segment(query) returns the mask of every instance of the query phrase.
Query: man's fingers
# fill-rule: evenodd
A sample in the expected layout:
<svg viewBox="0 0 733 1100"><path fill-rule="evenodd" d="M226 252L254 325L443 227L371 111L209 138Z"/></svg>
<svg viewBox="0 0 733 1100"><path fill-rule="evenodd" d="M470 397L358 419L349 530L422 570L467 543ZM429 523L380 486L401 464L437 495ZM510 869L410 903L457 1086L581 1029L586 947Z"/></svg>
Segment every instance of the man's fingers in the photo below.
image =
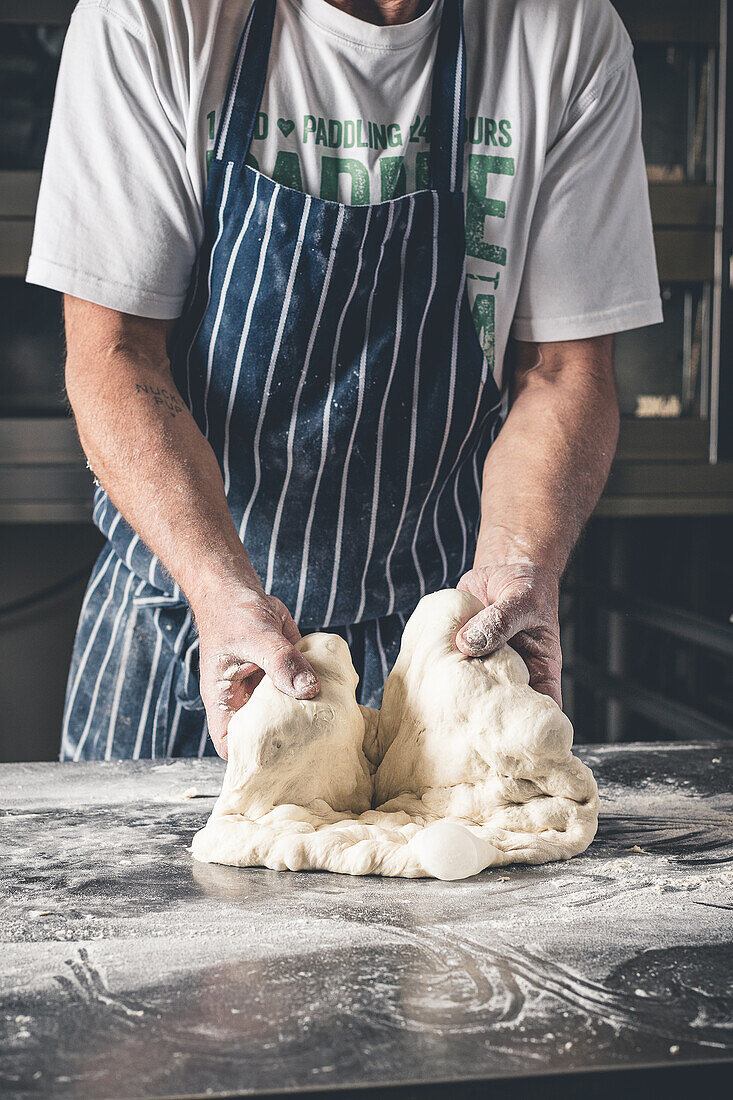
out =
<svg viewBox="0 0 733 1100"><path fill-rule="evenodd" d="M548 668L546 662L529 658L519 651L527 665L530 676L530 686L539 693L547 695L551 698L562 708L562 699L559 675Z"/></svg>
<svg viewBox="0 0 733 1100"><path fill-rule="evenodd" d="M526 614L522 601L511 602L499 600L473 617L457 634L456 643L459 651L469 656L483 656L493 652L523 629L526 624Z"/></svg>
<svg viewBox="0 0 733 1100"><path fill-rule="evenodd" d="M201 692L205 704L209 734L218 754L226 760L228 726L231 719L248 701L264 673L256 663L248 658L240 658L232 650L220 652L212 659L203 645Z"/></svg>
<svg viewBox="0 0 733 1100"><path fill-rule="evenodd" d="M231 713L222 711L217 712L213 714L209 711L207 714L207 719L208 731L217 753L223 759L228 759L227 742L227 728Z"/></svg>
<svg viewBox="0 0 733 1100"><path fill-rule="evenodd" d="M201 642L201 692L206 711L209 734L218 754L227 759L228 729L232 717L248 703L254 691L266 674L278 689L292 698L311 699L321 690L318 676L305 658L296 647L302 636L286 607L278 600L259 593L254 600L246 599L241 608L222 607L224 622L213 623L211 632L199 623Z"/></svg>
<svg viewBox="0 0 733 1100"><path fill-rule="evenodd" d="M549 696L562 710L562 694L556 680L544 677L539 679L530 680L530 686L539 693Z"/></svg>
<svg viewBox="0 0 733 1100"><path fill-rule="evenodd" d="M204 692L207 696L207 719L210 735L217 752L222 758L227 759L227 736L229 720L249 699L256 685L264 674L258 667L250 662L242 663L230 658L220 657L217 663L217 678L212 684L209 692Z"/></svg>

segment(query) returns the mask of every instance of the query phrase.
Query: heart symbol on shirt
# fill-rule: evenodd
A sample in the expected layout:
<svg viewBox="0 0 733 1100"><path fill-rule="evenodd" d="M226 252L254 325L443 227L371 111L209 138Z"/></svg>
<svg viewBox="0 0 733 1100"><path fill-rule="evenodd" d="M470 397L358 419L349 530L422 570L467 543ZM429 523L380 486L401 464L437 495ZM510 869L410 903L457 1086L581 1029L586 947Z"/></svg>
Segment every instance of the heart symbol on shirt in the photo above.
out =
<svg viewBox="0 0 733 1100"><path fill-rule="evenodd" d="M278 117L277 124L283 135L287 138L294 128L295 124L293 120Z"/></svg>

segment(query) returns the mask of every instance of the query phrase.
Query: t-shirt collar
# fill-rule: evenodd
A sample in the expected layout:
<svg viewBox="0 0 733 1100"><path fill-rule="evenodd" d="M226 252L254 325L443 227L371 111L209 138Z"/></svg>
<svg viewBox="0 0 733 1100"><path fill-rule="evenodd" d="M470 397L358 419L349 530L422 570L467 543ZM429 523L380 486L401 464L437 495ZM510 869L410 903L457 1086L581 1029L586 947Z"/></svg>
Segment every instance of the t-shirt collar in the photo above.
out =
<svg viewBox="0 0 733 1100"><path fill-rule="evenodd" d="M312 21L325 31L347 40L356 46L392 52L410 47L432 33L440 18L443 0L433 0L427 10L417 18L405 24L380 26L369 23L354 16L324 0L289 0L290 4L301 12L302 16Z"/></svg>

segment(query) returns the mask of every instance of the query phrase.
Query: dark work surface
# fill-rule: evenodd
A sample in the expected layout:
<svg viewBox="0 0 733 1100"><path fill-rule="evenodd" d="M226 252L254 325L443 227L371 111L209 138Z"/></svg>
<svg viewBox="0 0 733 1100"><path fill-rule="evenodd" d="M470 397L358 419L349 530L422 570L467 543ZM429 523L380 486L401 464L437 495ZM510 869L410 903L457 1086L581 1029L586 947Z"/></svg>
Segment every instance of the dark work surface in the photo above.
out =
<svg viewBox="0 0 733 1100"><path fill-rule="evenodd" d="M2 910L0 914L0 1097L164 1097L366 1088L362 1098L391 1095L384 1086L404 1086L404 1096L581 1097L647 1095L652 1090L730 1087L733 1047L733 746L671 745L588 746L578 751L597 775L603 803L598 837L587 853L567 863L490 871L458 884L249 870L195 864L185 848L212 808L224 768L219 760L100 764L17 764L0 766ZM203 797L183 798L193 785Z"/></svg>

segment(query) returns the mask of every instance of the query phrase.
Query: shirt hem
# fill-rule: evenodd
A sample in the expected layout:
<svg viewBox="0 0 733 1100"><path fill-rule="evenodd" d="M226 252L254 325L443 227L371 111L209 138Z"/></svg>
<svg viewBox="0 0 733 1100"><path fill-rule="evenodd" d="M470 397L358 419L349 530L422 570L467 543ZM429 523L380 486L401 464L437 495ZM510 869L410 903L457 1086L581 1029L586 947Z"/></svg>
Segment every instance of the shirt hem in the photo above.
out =
<svg viewBox="0 0 733 1100"><path fill-rule="evenodd" d="M589 338L643 327L664 322L661 297L624 305L610 310L559 318L515 318L510 328L510 335L521 341L550 342L554 341Z"/></svg>
<svg viewBox="0 0 733 1100"><path fill-rule="evenodd" d="M102 279L89 273L82 273L55 262L31 256L25 277L26 282L41 286L128 314L154 319L171 320L179 317L185 303L185 296L170 296L154 292L145 292L138 289Z"/></svg>

